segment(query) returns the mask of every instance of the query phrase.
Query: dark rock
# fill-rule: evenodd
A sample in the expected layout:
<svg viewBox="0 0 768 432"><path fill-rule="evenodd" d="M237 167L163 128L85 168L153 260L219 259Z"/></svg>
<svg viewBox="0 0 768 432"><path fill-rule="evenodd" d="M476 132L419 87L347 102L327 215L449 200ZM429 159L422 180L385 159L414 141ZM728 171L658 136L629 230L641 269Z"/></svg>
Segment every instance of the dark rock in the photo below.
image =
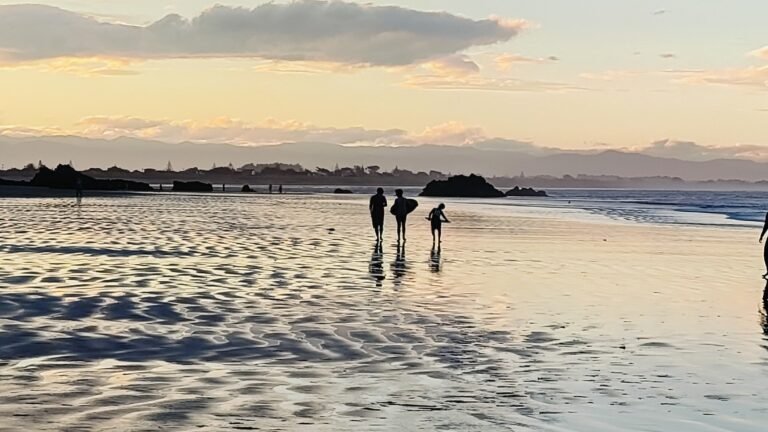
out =
<svg viewBox="0 0 768 432"><path fill-rule="evenodd" d="M432 181L425 187L419 196L438 197L466 197L489 198L505 197L504 193L500 191L482 177L473 174L469 176L460 175L451 177L446 180L438 180Z"/></svg>
<svg viewBox="0 0 768 432"><path fill-rule="evenodd" d="M351 194L354 193L350 190L339 188L338 188L334 190L334 194Z"/></svg>
<svg viewBox="0 0 768 432"><path fill-rule="evenodd" d="M244 185L241 190L241 192L248 193L249 193L253 192L252 188L248 185Z"/></svg>
<svg viewBox="0 0 768 432"><path fill-rule="evenodd" d="M56 169L52 170L44 166L40 168L33 178L29 183L30 186L46 187L60 189L75 189L79 178L82 190L126 191L149 191L153 190L150 185L146 183L127 180L111 179L97 179L83 174L77 171L69 165L58 165Z"/></svg>
<svg viewBox="0 0 768 432"><path fill-rule="evenodd" d="M535 190L532 188L520 188L516 185L514 188L506 192L506 196L515 197L547 197L547 192L542 190L540 191Z"/></svg>
<svg viewBox="0 0 768 432"><path fill-rule="evenodd" d="M21 181L7 180L0 178L0 186L29 186L29 183L25 181Z"/></svg>
<svg viewBox="0 0 768 432"><path fill-rule="evenodd" d="M213 192L213 185L209 183L205 183L197 181L184 182L180 181L174 181L172 190L176 192Z"/></svg>

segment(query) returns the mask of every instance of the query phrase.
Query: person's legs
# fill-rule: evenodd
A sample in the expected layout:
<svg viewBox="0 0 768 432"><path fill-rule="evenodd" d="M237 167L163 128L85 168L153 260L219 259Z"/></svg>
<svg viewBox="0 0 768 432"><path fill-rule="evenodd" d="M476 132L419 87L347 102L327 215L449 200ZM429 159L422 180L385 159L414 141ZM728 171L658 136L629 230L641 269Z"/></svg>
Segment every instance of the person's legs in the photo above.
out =
<svg viewBox="0 0 768 432"><path fill-rule="evenodd" d="M405 242L406 238L406 218L407 217L403 216L402 221L402 234L403 242Z"/></svg>
<svg viewBox="0 0 768 432"><path fill-rule="evenodd" d="M764 277L768 277L768 242L767 240L764 244L764 249L763 253L764 261L766 268L766 272L764 275Z"/></svg>
<svg viewBox="0 0 768 432"><path fill-rule="evenodd" d="M438 236L438 243L441 243L441 226L437 226L436 228Z"/></svg>

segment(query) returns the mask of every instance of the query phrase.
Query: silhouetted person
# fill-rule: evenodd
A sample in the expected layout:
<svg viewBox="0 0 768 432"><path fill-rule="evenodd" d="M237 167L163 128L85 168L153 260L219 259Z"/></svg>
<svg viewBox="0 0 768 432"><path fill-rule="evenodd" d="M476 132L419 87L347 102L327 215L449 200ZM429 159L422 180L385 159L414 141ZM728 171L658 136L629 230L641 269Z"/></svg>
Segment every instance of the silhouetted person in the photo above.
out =
<svg viewBox="0 0 768 432"><path fill-rule="evenodd" d="M764 278L768 277L768 243L765 243L763 253L764 262L766 267L766 272L763 276ZM762 243L765 236L768 231L768 212L766 215L765 221L760 237L759 242Z"/></svg>
<svg viewBox="0 0 768 432"><path fill-rule="evenodd" d="M369 209L376 238L377 243L383 239L383 234L385 210L388 206L388 204L382 188L378 188L377 193L370 198Z"/></svg>
<svg viewBox="0 0 768 432"><path fill-rule="evenodd" d="M278 192L279 194L283 194L283 185L281 185L283 184L279 185Z"/></svg>
<svg viewBox="0 0 768 432"><path fill-rule="evenodd" d="M83 196L83 186L82 179L78 176L75 181L75 186L76 204L79 205L81 204Z"/></svg>
<svg viewBox="0 0 768 432"><path fill-rule="evenodd" d="M371 276L376 282L376 287L381 287L383 282L386 278L384 271L383 262L383 251L381 243L377 242L375 245L371 258L369 269Z"/></svg>
<svg viewBox="0 0 768 432"><path fill-rule="evenodd" d="M406 224L408 212L408 208L407 199L403 195L403 190L398 188L395 192L397 197L393 205L392 213L395 215L397 223L397 232L398 244L402 236L402 241L406 242Z"/></svg>
<svg viewBox="0 0 768 432"><path fill-rule="evenodd" d="M765 335L768 335L768 282L767 280L763 293L762 306L762 310L760 311L761 317L761 326Z"/></svg>
<svg viewBox="0 0 768 432"><path fill-rule="evenodd" d="M433 239L433 246L435 243L437 233L437 242L440 243L441 241L441 231L443 222L450 223L443 211L445 209L445 205L442 202L437 208L432 209L426 219L430 220L431 226L431 231Z"/></svg>
<svg viewBox="0 0 768 432"><path fill-rule="evenodd" d="M270 183L268 187L269 193L270 194L274 193L273 192L273 185L271 184Z"/></svg>

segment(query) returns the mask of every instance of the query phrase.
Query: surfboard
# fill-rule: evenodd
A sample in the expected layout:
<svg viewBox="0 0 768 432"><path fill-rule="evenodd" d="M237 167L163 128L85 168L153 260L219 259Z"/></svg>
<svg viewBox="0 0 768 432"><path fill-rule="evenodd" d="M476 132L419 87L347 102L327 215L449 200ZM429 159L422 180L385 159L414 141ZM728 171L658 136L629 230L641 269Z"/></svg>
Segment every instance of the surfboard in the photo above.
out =
<svg viewBox="0 0 768 432"><path fill-rule="evenodd" d="M406 199L406 205L407 213L405 214L409 214L416 210L419 204L417 203L419 202L414 199ZM396 207L393 205L390 209L390 213L394 215L396 215Z"/></svg>

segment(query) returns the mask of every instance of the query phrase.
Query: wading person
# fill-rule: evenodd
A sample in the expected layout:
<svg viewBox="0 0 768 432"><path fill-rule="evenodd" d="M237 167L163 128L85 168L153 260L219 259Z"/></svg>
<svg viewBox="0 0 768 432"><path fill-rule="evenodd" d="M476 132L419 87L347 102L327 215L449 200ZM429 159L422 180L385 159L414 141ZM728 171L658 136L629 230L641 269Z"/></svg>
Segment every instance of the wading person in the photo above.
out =
<svg viewBox="0 0 768 432"><path fill-rule="evenodd" d="M430 221L431 225L431 231L433 239L433 244L434 246L436 239L438 244L441 243L441 231L443 222L450 223L443 211L445 209L445 205L442 202L437 208L432 209L426 219Z"/></svg>
<svg viewBox="0 0 768 432"><path fill-rule="evenodd" d="M395 192L397 197L391 210L392 214L395 215L397 224L397 233L398 243L400 243L401 237L404 243L406 240L406 224L407 216L409 212L407 199L403 195L403 190L398 188Z"/></svg>
<svg viewBox="0 0 768 432"><path fill-rule="evenodd" d="M385 209L387 208L388 204L382 188L378 188L377 193L370 198L369 209L376 237L376 241L379 242L383 240L383 232Z"/></svg>

